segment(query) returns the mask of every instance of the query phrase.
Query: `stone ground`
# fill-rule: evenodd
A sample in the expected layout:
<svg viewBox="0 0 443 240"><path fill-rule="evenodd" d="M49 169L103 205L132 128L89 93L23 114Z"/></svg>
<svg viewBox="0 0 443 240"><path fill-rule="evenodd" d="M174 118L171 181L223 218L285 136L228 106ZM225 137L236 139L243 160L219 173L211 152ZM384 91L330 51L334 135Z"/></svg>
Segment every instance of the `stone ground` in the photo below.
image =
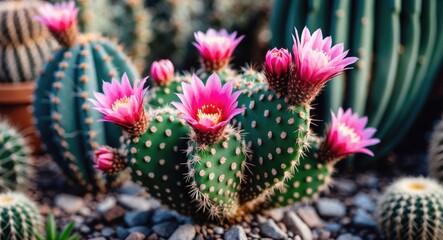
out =
<svg viewBox="0 0 443 240"><path fill-rule="evenodd" d="M371 239L383 239L377 228L376 218L377 206L377 200L383 190L396 176L405 175L417 175L420 169L415 165L423 160L422 155L401 159L403 170L393 170L389 164L380 168L384 171L366 171L357 175L347 174L342 174L335 176L335 181L329 192L322 194L320 198L309 203L299 204L283 209L274 210L254 215L250 221L229 227L213 225L195 225L192 220L162 206L136 185L129 183L114 192L98 196L94 198L90 195L79 197L61 180L61 176L57 173L55 165L45 157L40 157L36 181L37 185L30 193L31 197L38 202L41 213L45 216L52 211L55 215L59 226L63 226L70 221L75 221L75 231L81 235L83 239L184 239L331 239L348 240ZM391 160L391 164L395 164L396 160Z"/></svg>

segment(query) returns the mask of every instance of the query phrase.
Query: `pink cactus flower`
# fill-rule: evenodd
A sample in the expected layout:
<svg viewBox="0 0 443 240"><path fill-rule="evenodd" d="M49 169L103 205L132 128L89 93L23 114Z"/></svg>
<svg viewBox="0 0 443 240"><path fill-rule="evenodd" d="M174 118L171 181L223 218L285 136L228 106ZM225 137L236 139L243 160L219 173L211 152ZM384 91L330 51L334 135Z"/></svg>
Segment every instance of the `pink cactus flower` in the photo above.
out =
<svg viewBox="0 0 443 240"><path fill-rule="evenodd" d="M345 70L349 69L347 66L356 62L359 59L355 57L346 57L349 50L343 51L344 49L343 43L332 46L332 41L331 37L323 38L322 32L319 28L311 35L308 29L305 26L300 39L296 28L295 30L294 45L293 44L294 64L295 76L291 81L289 88L289 94L294 98L298 98L301 96L306 96L302 99L297 99L296 103L301 104L311 102L319 92L326 82L337 75L341 73Z"/></svg>
<svg viewBox="0 0 443 240"><path fill-rule="evenodd" d="M134 87L132 88L127 75L124 73L121 84L117 79L112 79L112 83L104 82L103 85L103 90L104 94L96 92L94 94L96 100L92 99L88 99L95 105L95 109L105 115L101 121L113 122L118 125L131 134L136 135L140 135L145 132L147 126L147 122L143 105L143 97L147 90L143 88L147 78L143 79L139 84L136 80L134 83Z"/></svg>
<svg viewBox="0 0 443 240"><path fill-rule="evenodd" d="M352 109L348 109L344 112L342 108L339 108L337 116L332 112L332 122L326 133L326 138L322 144L320 154L324 160L329 161L339 160L352 154L357 153L362 153L373 156L373 152L366 148L366 147L374 145L380 142L379 139L372 138L376 131L376 129L370 127L366 128L367 121L367 117L359 118L358 113L352 113Z"/></svg>
<svg viewBox="0 0 443 240"><path fill-rule="evenodd" d="M287 49L282 48L280 49L275 48L267 52L264 67L264 72L268 81L270 85L276 92L284 93L287 91L287 87L290 77L291 79L291 74L292 62L291 55Z"/></svg>
<svg viewBox="0 0 443 240"><path fill-rule="evenodd" d="M164 60L155 61L152 63L150 71L153 79L155 83L161 86L165 86L169 84L173 78L174 76L174 67L171 61L167 59L162 59Z"/></svg>
<svg viewBox="0 0 443 240"><path fill-rule="evenodd" d="M217 71L225 67L229 64L233 52L244 36L237 37L237 31L229 35L225 29L218 31L212 29L208 29L206 33L200 32L194 33L195 38L196 42L193 43L198 50L203 64L208 72Z"/></svg>
<svg viewBox="0 0 443 240"><path fill-rule="evenodd" d="M209 144L218 141L222 134L225 127L234 116L243 112L243 108L237 108L238 103L237 99L240 94L240 90L232 93L233 85L230 81L223 86L219 77L215 72L207 80L206 87L203 83L197 76L193 76L190 84L186 83L182 83L183 90L183 94L177 94L181 101L182 102L171 102L182 114L182 118L186 120L191 126L196 134L197 142Z"/></svg>
<svg viewBox="0 0 443 240"><path fill-rule="evenodd" d="M58 32L64 31L68 29L74 24L76 24L77 19L77 15L80 9L76 7L74 1L66 2L57 3L53 4L47 3L38 9L40 15L35 18L50 29L51 31Z"/></svg>
<svg viewBox="0 0 443 240"><path fill-rule="evenodd" d="M120 155L117 150L107 146L103 146L94 152L94 157L95 167L99 170L107 174L115 174L123 170L126 166L123 159Z"/></svg>

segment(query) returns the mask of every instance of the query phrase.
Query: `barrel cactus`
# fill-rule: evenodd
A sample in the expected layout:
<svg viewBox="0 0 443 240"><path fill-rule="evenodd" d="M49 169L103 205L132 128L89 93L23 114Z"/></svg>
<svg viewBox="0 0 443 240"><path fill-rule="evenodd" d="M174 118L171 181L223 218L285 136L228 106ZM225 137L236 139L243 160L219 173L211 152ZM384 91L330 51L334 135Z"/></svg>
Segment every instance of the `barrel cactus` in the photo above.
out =
<svg viewBox="0 0 443 240"><path fill-rule="evenodd" d="M3 119L0 123L0 193L9 190L18 190L26 188L29 184L29 180L33 174L32 163L31 161L30 150L27 144L27 140L8 122Z"/></svg>
<svg viewBox="0 0 443 240"><path fill-rule="evenodd" d="M242 74L226 75L225 68L229 63L230 55L238 42L228 34L217 35L217 44L213 44L213 34L199 34L196 46L202 55L203 65L207 70L217 68L222 74L215 72L201 79L196 74L189 78L185 77L177 94L164 92L176 81L170 81L166 84L157 84L155 91L160 92L165 106L158 106L159 101L154 101L155 105L143 107L144 81L131 83L125 75L120 82L104 83L104 94L96 93L96 100L90 100L103 115L103 121L113 122L125 130L124 145L119 150L108 148L104 154L104 149L96 156L97 167L107 173L113 174L123 169L122 162L130 170L133 180L146 188L150 194L172 208L201 220L236 222L247 213L261 209L288 205L294 201L310 199L327 186L334 164L348 155L358 152L373 155L366 147L379 142L372 137L376 129L365 127L367 119L359 117L350 110L344 111L340 108L323 140L313 140L309 127L311 122L310 113L312 100L326 82L355 61L355 57L346 57L342 45L330 46L330 38L323 39L320 29L312 34L305 28L294 49L306 58L295 61L293 68L292 60L285 55L269 51L266 66L266 79L261 73L254 73L249 70ZM324 65L316 64L318 58L331 60ZM323 58L318 53L320 47L323 51Z"/></svg>
<svg viewBox="0 0 443 240"><path fill-rule="evenodd" d="M0 82L17 82L34 81L39 71L43 66L44 62L50 57L54 50L58 45L42 24L32 19L37 13L37 8L43 4L41 1L1 1L0 7Z"/></svg>
<svg viewBox="0 0 443 240"><path fill-rule="evenodd" d="M312 28L321 28L328 34L334 37L335 41L342 42L350 49L350 53L359 57L356 66L345 75L339 76L326 87L324 99L320 103L320 107L325 110L323 115L327 116L330 109L335 110L340 106L347 106L362 114L369 116L369 125L378 128L377 137L390 140L374 149L379 157L389 152L404 136L420 111L429 92L436 74L442 63L443 57L443 46L439 43L443 41L443 16L437 11L443 7L443 2L435 0L414 1L386 0L368 1L363 0L355 1L334 1L326 2L319 0L310 1L302 0L291 1L275 0L271 24L272 34L272 45L279 47L290 47L292 40L288 30L295 26L299 28L306 25Z"/></svg>
<svg viewBox="0 0 443 240"><path fill-rule="evenodd" d="M49 4L42 10L39 18L61 42L62 48L54 54L52 58L46 65L43 73L39 76L37 88L35 92L34 114L37 127L43 142L47 150L60 167L69 181L89 191L104 190L107 183L114 185L119 182L112 178L105 179L93 168L93 151L101 145L119 146L120 130L109 124L95 121L101 117L97 112L92 110L87 100L94 92L102 89L103 81L107 81L114 76L119 75L125 72L132 78L138 76L135 68L118 46L106 39L91 35L81 35L76 30L76 14L77 10L72 2L54 6ZM59 11L64 11L65 16L58 19Z"/></svg>
<svg viewBox="0 0 443 240"><path fill-rule="evenodd" d="M36 239L42 226L41 217L37 208L36 204L21 193L9 192L0 194L0 239L5 240L9 239L28 240Z"/></svg>
<svg viewBox="0 0 443 240"><path fill-rule="evenodd" d="M380 228L388 240L393 239L439 239L443 234L443 187L434 180L421 177L413 177L409 178L401 178L388 187L385 191L380 200L379 219Z"/></svg>

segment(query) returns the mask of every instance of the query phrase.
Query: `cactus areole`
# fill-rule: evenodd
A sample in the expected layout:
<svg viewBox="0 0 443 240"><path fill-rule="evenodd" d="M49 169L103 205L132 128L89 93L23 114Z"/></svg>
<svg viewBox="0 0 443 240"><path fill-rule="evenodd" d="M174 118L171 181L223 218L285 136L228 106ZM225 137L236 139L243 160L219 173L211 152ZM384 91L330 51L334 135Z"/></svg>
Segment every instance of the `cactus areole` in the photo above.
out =
<svg viewBox="0 0 443 240"><path fill-rule="evenodd" d="M366 128L366 118L360 118L350 110L339 112L331 127L332 137L313 138L310 133L310 103L318 92L311 87L321 88L329 79L347 68L356 58L345 58L342 45L331 46L331 39L322 37L320 29L311 36L306 28L301 40L297 41L297 53L303 51L303 59L294 64L288 50L276 49L269 51L264 65L266 76L250 69L238 74L227 65L206 76L207 64L201 76L176 76L166 84L162 82L147 91L147 103L142 108L132 107L130 102L125 100L125 114L123 118L110 118L115 104L122 97L113 97L128 89L139 89L142 84L124 88L126 77L121 78L123 82L113 81L106 88L104 94L96 93L96 99L91 100L103 115L103 120L113 122L126 130L125 141L118 152L108 148L102 148L96 152L98 169L113 173L119 170L123 158L132 176L133 181L145 187L148 192L173 209L203 221L220 221L232 223L240 220L252 211L283 206L315 197L329 183L334 164L339 160L356 152L372 153L364 147L378 143L377 139L371 139L375 129ZM225 31L210 30L206 35L216 39L210 40L202 33L196 33L196 45L203 59L221 54L217 47L221 38L227 38L236 45L241 38L235 39L235 34L228 35ZM128 91L125 99L140 98L139 91ZM141 132L128 131L126 129L143 124L145 131ZM146 116L146 121L131 121L141 115ZM299 94L312 94L307 98Z"/></svg>

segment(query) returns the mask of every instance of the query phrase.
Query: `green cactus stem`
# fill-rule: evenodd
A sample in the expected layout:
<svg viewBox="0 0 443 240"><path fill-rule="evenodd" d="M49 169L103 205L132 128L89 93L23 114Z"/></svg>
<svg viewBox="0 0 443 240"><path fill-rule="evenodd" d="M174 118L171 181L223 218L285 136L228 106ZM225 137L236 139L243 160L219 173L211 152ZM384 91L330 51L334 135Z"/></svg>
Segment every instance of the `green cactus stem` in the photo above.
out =
<svg viewBox="0 0 443 240"><path fill-rule="evenodd" d="M93 96L93 92L101 90L103 81L110 81L112 77L119 76L126 72L130 79L137 79L137 73L135 68L128 59L121 51L119 47L105 39L88 35L82 35L78 44L70 48L64 48L55 53L54 57L47 63L44 71L38 80L38 84L35 94L34 115L41 138L47 150L60 167L69 181L88 191L95 191L104 190L107 182L113 186L118 183L111 177L105 178L93 168L93 150L102 145L119 146L119 139L121 132L118 128L108 123L98 122L101 115L90 107L87 98Z"/></svg>

